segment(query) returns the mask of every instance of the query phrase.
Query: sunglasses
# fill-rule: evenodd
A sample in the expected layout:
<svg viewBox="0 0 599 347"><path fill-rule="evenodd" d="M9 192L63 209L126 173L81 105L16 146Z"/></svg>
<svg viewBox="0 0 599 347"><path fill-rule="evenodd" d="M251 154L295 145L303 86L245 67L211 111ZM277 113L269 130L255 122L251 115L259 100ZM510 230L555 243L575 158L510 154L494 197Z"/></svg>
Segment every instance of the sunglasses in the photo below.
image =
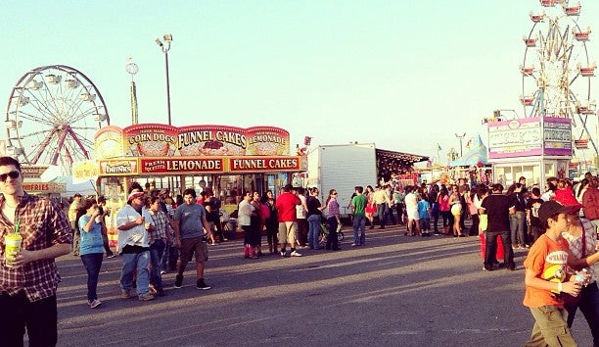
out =
<svg viewBox="0 0 599 347"><path fill-rule="evenodd" d="M3 174L0 175L0 181L2 182L6 182L6 181L9 176L11 179L17 179L20 175L19 171L11 171L11 172Z"/></svg>

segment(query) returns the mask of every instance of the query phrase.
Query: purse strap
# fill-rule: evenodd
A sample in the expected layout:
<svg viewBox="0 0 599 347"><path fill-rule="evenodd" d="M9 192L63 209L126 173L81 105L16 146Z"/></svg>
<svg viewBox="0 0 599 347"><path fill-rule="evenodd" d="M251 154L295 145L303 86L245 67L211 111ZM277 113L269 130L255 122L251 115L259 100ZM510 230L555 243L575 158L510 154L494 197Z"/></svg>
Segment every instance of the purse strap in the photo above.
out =
<svg viewBox="0 0 599 347"><path fill-rule="evenodd" d="M586 241L585 228L583 224L581 222L582 230L582 258L585 258L586 256Z"/></svg>

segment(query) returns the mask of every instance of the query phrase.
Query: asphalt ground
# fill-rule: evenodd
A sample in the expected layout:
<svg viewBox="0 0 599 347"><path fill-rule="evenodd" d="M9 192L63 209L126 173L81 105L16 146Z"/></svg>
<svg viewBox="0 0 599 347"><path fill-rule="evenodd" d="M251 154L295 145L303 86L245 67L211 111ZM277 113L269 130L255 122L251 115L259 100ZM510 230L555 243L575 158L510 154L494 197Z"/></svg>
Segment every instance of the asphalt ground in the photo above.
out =
<svg viewBox="0 0 599 347"><path fill-rule="evenodd" d="M389 227L382 229L367 230L366 246L351 248L352 233L349 227L344 228L346 239L341 243L342 251L302 250L302 258L284 258L268 255L255 260L243 259L242 238L210 247L205 279L212 289L204 292L195 288L195 267L190 263L187 268L182 289L174 289L174 272L163 275L167 296L148 302L121 299L118 283L121 261L119 257L104 260L97 293L104 305L93 310L86 305L86 275L80 259L69 254L57 260L63 280L58 289L59 329L59 346L432 346L521 346L530 335L533 319L528 309L522 306L524 290L522 264L527 250L516 250L517 271L511 272L502 269L490 272L482 271L479 237L459 238L436 236L426 238L403 236L406 227ZM572 331L580 346L592 346L588 325L579 311Z"/></svg>

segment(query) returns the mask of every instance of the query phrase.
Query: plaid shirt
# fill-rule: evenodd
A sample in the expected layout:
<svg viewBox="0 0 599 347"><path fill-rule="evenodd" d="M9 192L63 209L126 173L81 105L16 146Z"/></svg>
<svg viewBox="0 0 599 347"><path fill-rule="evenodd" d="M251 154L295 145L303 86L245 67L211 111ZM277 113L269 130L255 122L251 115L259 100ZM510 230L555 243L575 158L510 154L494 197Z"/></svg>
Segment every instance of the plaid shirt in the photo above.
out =
<svg viewBox="0 0 599 347"><path fill-rule="evenodd" d="M72 244L72 233L67 216L59 206L50 200L26 194L20 198L20 202L15 211L15 215L20 221L20 228L19 233L23 237L22 248L31 251L45 249L57 244ZM60 278L55 259L47 259L35 261L20 267L12 268L6 267L3 259L5 249L4 236L14 231L14 224L0 213L0 257L2 261L0 265L0 292L5 292L10 295L14 295L21 291L25 293L30 302L37 301L55 295ZM6 199L0 196L0 207Z"/></svg>
<svg viewBox="0 0 599 347"><path fill-rule="evenodd" d="M167 240L167 232L173 235L174 233L168 219L167 215L162 211L160 210L156 212L149 211L153 218L154 222L154 229L148 232L149 244L152 245L154 241L158 239Z"/></svg>

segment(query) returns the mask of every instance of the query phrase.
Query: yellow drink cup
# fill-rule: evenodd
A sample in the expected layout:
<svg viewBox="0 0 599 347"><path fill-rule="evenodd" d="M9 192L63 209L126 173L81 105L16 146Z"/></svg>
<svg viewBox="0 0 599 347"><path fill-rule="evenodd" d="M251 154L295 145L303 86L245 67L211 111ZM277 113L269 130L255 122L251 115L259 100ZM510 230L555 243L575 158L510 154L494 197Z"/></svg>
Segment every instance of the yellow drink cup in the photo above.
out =
<svg viewBox="0 0 599 347"><path fill-rule="evenodd" d="M20 234L16 233L11 233L6 235L4 239L5 243L5 263L7 267L15 267L14 260L15 262L16 255L21 249L22 238Z"/></svg>

